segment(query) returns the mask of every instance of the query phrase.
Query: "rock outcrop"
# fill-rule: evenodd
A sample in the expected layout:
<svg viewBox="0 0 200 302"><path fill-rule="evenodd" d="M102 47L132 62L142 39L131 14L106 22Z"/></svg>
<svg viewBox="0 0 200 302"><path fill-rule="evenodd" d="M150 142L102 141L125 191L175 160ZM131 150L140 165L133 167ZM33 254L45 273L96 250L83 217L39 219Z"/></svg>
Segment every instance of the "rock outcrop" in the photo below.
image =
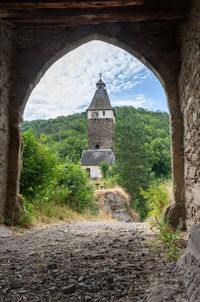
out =
<svg viewBox="0 0 200 302"><path fill-rule="evenodd" d="M95 193L95 198L100 207L100 210L111 216L113 218L120 221L130 222L135 221L139 221L139 215L134 211L130 209L130 197L131 196L126 193L120 188L116 188L112 189L102 190L97 190Z"/></svg>

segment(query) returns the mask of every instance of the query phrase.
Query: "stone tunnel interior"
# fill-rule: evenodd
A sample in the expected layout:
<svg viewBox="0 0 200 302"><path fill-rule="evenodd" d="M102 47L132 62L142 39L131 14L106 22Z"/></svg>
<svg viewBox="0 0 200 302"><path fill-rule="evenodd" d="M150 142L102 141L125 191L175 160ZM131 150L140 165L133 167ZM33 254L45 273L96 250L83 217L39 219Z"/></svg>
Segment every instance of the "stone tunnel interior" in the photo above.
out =
<svg viewBox="0 0 200 302"><path fill-rule="evenodd" d="M199 108L200 104L199 83L200 68L199 55L200 23L199 19L200 5L198 0L188 1L143 1L137 0L124 3L115 1L101 1L101 8L97 7L96 1L83 1L80 5L79 1L69 1L67 5L62 1L54 1L54 6L49 2L38 1L37 6L31 1L5 1L0 2L0 34L1 38L0 55L1 63L0 86L1 98L0 119L0 194L1 198L0 209L0 214L13 220L19 219L20 211L19 184L22 150L21 129L24 108L30 93L46 70L61 56L82 44L94 39L99 39L123 48L143 62L160 80L165 90L167 96L170 115L170 123L174 196L175 203L168 210L169 221L174 225L178 224L180 217L185 218L188 229L192 226L194 235L187 258L192 259L200 252L197 243L199 236L198 224L200 220L200 208L199 139ZM192 282L187 266L189 262L185 261L184 265L187 278ZM193 267L193 273L197 274L198 268Z"/></svg>
<svg viewBox="0 0 200 302"><path fill-rule="evenodd" d="M131 40L135 46L128 43L129 35L127 40L122 41L115 34L122 30L125 24L119 26L115 24L109 27L109 31L107 31L107 24L103 30L97 26L86 27L85 31L76 28L75 34L73 28L69 38L73 37L73 41L69 41L68 34L62 29L56 30L50 40L50 34L47 35L46 28L43 33L43 37L40 29L40 43L34 41L33 35L38 35L38 30L34 30L34 34L30 35L30 30L29 28L25 38L20 34L21 40L19 44L20 49L22 44L24 46L25 41L29 40L28 45L27 55L23 56L23 63L20 59L21 55L21 49L18 50L18 54L14 61L14 64L21 65L17 67L20 73L24 73L17 79L19 87L17 98L17 103L18 105L13 108L12 113L14 113L14 128L13 128L15 140L10 139L10 146L12 150L12 143L17 150L11 152L13 157L16 156L16 158L8 162L12 165L12 173L8 174L8 181L11 174L12 185L8 185L8 193L10 187L12 198L8 198L8 204L6 208L6 213L10 212L12 217L17 213L17 206L19 199L19 181L21 165L19 160L21 151L21 135L20 131L23 118L23 112L30 93L49 67L57 60L65 54L86 42L96 39L99 39L108 43L118 46L132 54L144 63L148 67L150 68L159 79L164 87L168 98L168 104L172 119L170 120L173 124L173 115L177 115L177 109L174 113L174 106L177 101L174 97L175 92L171 93L172 88L170 84L170 89L168 92L168 82L173 82L174 75L168 66L165 61L158 60L160 65L154 67L155 54L152 50L152 57L148 58L148 60L137 49L137 41ZM180 190L175 190L175 198L180 206L178 210L177 222L172 223L178 223L180 217L178 216L184 217L184 206L182 193ZM176 174L179 169L179 179L180 177L180 169L183 170L182 162L180 161L181 155L178 160L175 161L176 164L173 170ZM35 54L30 56L30 51L32 52L34 48L30 49L30 38L36 44L34 50ZM175 156L181 151L180 145L173 144L174 140L172 135L172 145L180 149L171 154ZM13 166L13 162L18 162L18 167L16 167L16 174L14 179ZM127 28L123 34L130 34ZM16 144L16 137L18 137L18 144ZM174 177L175 182L180 180ZM179 182L179 186L184 184ZM46 37L47 39L46 43L44 43ZM164 55L162 54L163 58L160 58L164 60ZM15 91L15 98L16 96L16 89Z"/></svg>

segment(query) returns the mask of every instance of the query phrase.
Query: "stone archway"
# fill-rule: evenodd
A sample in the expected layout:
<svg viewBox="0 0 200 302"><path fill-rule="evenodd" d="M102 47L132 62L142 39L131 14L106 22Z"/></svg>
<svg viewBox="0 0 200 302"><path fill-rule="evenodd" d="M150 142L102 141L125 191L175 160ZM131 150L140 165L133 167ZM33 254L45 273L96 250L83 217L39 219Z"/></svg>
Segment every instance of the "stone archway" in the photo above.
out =
<svg viewBox="0 0 200 302"><path fill-rule="evenodd" d="M8 150L7 167L7 192L4 190L4 204L1 211L5 217L14 220L18 219L20 214L19 205L21 200L19 196L19 180L21 168L22 145L21 134L21 128L23 117L23 112L28 98L32 90L49 67L60 57L84 43L88 42L95 39L101 40L123 48L143 62L145 65L151 69L161 82L167 95L169 109L171 116L171 129L174 189L175 205L170 210L169 218L172 224L177 225L181 216L185 220L184 191L184 173L183 150L183 126L178 91L179 55L179 49L176 43L173 25L170 29L165 27L157 29L157 24L152 24L146 28L144 24L116 23L109 24L105 23L100 25L86 25L73 28L45 28L41 29L35 28L17 28L2 27L2 31L12 36L12 41L9 45L10 51L9 71L8 76L9 86L7 98L9 99L9 104L7 103L9 115L8 126L9 140L6 145ZM171 36L167 35L171 30Z"/></svg>

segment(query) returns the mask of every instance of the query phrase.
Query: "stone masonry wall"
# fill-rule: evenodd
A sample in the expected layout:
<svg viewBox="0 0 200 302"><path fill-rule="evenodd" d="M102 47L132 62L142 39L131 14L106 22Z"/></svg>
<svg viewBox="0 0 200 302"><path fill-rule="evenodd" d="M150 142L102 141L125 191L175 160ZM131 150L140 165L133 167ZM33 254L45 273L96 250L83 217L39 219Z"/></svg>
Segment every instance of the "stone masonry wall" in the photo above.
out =
<svg viewBox="0 0 200 302"><path fill-rule="evenodd" d="M189 302L199 302L200 292L200 207L200 17L200 4L199 0L194 0L192 3L193 5L190 13L188 22L183 26L180 39L181 43L181 55L182 65L179 79L181 108L183 113L184 125L184 154L185 176L185 192L186 214L186 221L190 236L187 251L181 258L179 261L179 267L180 267L187 292Z"/></svg>
<svg viewBox="0 0 200 302"><path fill-rule="evenodd" d="M183 154L182 141L182 117L180 113L177 79L179 71L179 45L178 38L179 23L173 23L157 22L131 24L128 22L118 23L105 23L92 25L71 27L55 27L41 28L37 26L32 28L20 26L12 27L12 40L7 33L2 38L0 47L3 47L9 63L9 50L7 38L8 36L12 44L12 60L10 72L9 103L9 162L7 175L7 190L6 217L17 220L19 209L19 178L21 167L22 142L21 139L21 127L25 105L32 90L45 72L55 61L70 51L83 44L92 40L101 40L123 48L138 58L157 75L165 88L169 104L171 116L171 128L173 164L174 188L175 207L172 210L173 217L176 216L176 223L179 222L179 218L184 216L182 212L184 208ZM114 131L114 125L108 121L108 132L106 129L106 136L110 131L112 125ZM4 157L6 160L7 145L3 143L2 147L5 153ZM105 147L113 146L109 143ZM111 139L113 134L109 134ZM6 181L3 177L5 185Z"/></svg>
<svg viewBox="0 0 200 302"><path fill-rule="evenodd" d="M0 43L0 143L0 200L0 216L4 216L6 202L7 182L7 170L8 140L9 137L8 132L8 94L9 86L8 88L9 78L9 73L10 53L9 34L9 30L6 25L0 25L0 41L3 41L3 43Z"/></svg>
<svg viewBox="0 0 200 302"><path fill-rule="evenodd" d="M100 149L108 149L112 147L113 147L114 143L113 144L114 128L114 124L113 119L89 119L88 122L88 149L95 149L97 143L98 144L100 145Z"/></svg>
<svg viewBox="0 0 200 302"><path fill-rule="evenodd" d="M187 224L188 228L193 223L200 222L200 17L200 1L194 0L188 22L184 26L181 33L182 61L182 66L179 80L181 105L184 121L184 143L185 165L185 192Z"/></svg>
<svg viewBox="0 0 200 302"><path fill-rule="evenodd" d="M188 302L199 302L200 300L200 224L195 224L191 226L190 231L188 246L185 254L179 259L178 263L180 271L183 276L183 278L187 292L188 298Z"/></svg>

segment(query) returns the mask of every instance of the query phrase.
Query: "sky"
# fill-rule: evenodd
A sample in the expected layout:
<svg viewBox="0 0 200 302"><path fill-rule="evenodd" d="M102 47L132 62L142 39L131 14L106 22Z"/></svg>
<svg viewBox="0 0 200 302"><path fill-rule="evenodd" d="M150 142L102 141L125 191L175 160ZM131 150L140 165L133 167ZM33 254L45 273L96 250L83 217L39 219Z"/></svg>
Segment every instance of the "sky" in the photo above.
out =
<svg viewBox="0 0 200 302"><path fill-rule="evenodd" d="M47 119L65 115L64 116L83 111L89 106L96 89L96 83L99 79L99 73L102 73L102 79L105 83L106 87L112 106L128 106L141 107L155 111L159 110L168 112L166 96L164 91L160 83L153 73L134 57L122 49L107 43L99 41L92 41L81 46L70 52L54 63L47 71L33 90L26 106L23 120Z"/></svg>

